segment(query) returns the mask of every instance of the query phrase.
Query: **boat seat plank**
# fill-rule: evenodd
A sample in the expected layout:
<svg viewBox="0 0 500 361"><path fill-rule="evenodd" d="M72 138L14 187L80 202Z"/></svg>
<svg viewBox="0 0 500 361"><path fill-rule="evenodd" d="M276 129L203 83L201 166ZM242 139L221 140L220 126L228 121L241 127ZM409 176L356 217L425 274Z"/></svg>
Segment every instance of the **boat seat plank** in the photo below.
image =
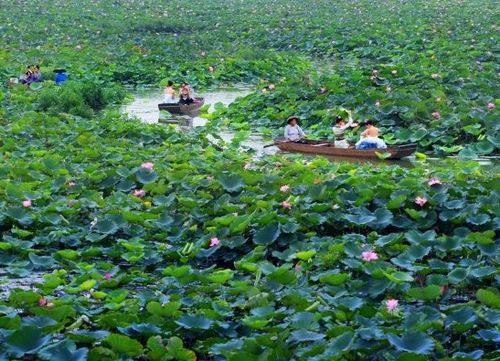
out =
<svg viewBox="0 0 500 361"><path fill-rule="evenodd" d="M311 146L318 147L327 146L331 143L319 143L321 144L315 144Z"/></svg>

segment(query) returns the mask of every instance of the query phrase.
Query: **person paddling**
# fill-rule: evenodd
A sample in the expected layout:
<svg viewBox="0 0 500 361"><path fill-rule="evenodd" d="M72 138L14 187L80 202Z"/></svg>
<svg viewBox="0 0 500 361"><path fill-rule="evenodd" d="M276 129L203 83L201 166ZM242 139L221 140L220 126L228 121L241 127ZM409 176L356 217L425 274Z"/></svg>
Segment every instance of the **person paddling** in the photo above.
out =
<svg viewBox="0 0 500 361"><path fill-rule="evenodd" d="M345 131L349 128L353 128L359 125L353 121L352 116L352 111L346 111L349 116L347 123L341 116L337 116L334 127L332 128L335 138L334 146L338 148L349 148L349 144L344 137Z"/></svg>
<svg viewBox="0 0 500 361"><path fill-rule="evenodd" d="M298 124L299 118L296 116L292 116L287 119L287 124L285 127L284 131L284 135L285 141L299 142L301 139L307 137L302 129Z"/></svg>

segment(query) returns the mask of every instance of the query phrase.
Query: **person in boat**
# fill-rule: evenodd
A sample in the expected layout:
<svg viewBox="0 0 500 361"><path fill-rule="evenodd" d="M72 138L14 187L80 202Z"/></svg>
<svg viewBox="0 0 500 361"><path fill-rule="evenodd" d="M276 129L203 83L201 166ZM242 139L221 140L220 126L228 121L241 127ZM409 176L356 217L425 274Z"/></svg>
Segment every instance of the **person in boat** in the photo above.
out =
<svg viewBox="0 0 500 361"><path fill-rule="evenodd" d="M174 89L172 81L168 81L167 87L165 88L164 93L164 103L171 104L176 103L175 99L176 95L175 89Z"/></svg>
<svg viewBox="0 0 500 361"><path fill-rule="evenodd" d="M189 92L190 96L194 101L196 98L194 90L191 85L187 82L183 82L181 85L181 88L187 88Z"/></svg>
<svg viewBox="0 0 500 361"><path fill-rule="evenodd" d="M67 74L65 69L56 69L54 70L55 76L54 80L56 85L60 85L67 81L68 79L68 74Z"/></svg>
<svg viewBox="0 0 500 361"><path fill-rule="evenodd" d="M298 123L299 119L297 116L290 116L287 120L287 124L285 127L284 131L284 135L285 141L300 142L300 140L306 137L305 133L299 125Z"/></svg>
<svg viewBox="0 0 500 361"><path fill-rule="evenodd" d="M194 102L193 98L192 98L188 88L186 87L182 87L181 90L179 98L178 104L183 105L189 105L193 103Z"/></svg>
<svg viewBox="0 0 500 361"><path fill-rule="evenodd" d="M349 128L354 128L359 125L353 121L352 116L352 111L347 111L349 117L347 123L341 116L337 116L336 121L335 119L335 124L332 129L335 137L334 146L338 148L349 148L349 144L344 137L345 131Z"/></svg>
<svg viewBox="0 0 500 361"><path fill-rule="evenodd" d="M378 128L374 126L374 122L371 120L367 120L365 123L366 128L361 134L361 138L355 145L356 149L383 149L388 148L383 140L379 138L379 133L380 133Z"/></svg>

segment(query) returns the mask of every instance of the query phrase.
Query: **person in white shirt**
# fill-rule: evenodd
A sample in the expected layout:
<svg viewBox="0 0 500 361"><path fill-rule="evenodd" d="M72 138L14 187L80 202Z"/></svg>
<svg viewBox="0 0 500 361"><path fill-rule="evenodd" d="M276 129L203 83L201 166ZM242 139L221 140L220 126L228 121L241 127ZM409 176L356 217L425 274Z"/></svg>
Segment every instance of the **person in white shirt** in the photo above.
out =
<svg viewBox="0 0 500 361"><path fill-rule="evenodd" d="M340 148L349 148L349 144L344 137L345 131L349 128L353 128L359 125L353 121L352 116L352 111L347 111L349 117L347 122L340 116L336 117L335 126L332 128L335 138L334 146Z"/></svg>
<svg viewBox="0 0 500 361"><path fill-rule="evenodd" d="M165 88L164 93L164 103L170 104L177 103L177 102L175 99L176 93L173 87L173 83L172 81L168 81L167 87Z"/></svg>
<svg viewBox="0 0 500 361"><path fill-rule="evenodd" d="M298 122L299 118L296 116L292 116L287 119L287 124L285 127L284 131L284 135L285 141L290 141L295 142L299 141L306 136L304 132L298 124Z"/></svg>

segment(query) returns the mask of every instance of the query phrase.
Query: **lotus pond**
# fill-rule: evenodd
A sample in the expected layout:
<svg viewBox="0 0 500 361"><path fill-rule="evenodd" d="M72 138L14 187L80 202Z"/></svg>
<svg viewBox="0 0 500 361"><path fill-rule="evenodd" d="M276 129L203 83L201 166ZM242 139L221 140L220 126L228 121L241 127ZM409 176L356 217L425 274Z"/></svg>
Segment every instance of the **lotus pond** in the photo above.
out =
<svg viewBox="0 0 500 361"><path fill-rule="evenodd" d="M66 66L71 80L59 87L49 80L29 87L0 85L0 360L302 361L357 360L415 361L426 360L498 360L500 310L498 233L500 222L498 167L484 167L469 157L498 155L498 6L489 1L322 1L169 1L37 1L1 3L0 33L5 45L0 51L0 75L6 80L29 63L40 63L46 79L55 67ZM277 134L287 116L297 112L312 137L328 136L332 118L344 108L353 109L355 117L373 117L379 123L388 143L419 142L419 153L411 168L389 162L371 163L332 162L325 158L275 153L259 156L241 147L250 133ZM170 78L178 82L186 78L202 93L211 94L210 89L245 83L249 92L238 98L216 95L210 103L226 99L228 104L205 114L207 124L181 132L173 125L151 124L126 116L123 107L142 113L131 97L142 88L157 88ZM230 131L234 137L221 148L212 142ZM433 162L424 153L458 156Z"/></svg>

